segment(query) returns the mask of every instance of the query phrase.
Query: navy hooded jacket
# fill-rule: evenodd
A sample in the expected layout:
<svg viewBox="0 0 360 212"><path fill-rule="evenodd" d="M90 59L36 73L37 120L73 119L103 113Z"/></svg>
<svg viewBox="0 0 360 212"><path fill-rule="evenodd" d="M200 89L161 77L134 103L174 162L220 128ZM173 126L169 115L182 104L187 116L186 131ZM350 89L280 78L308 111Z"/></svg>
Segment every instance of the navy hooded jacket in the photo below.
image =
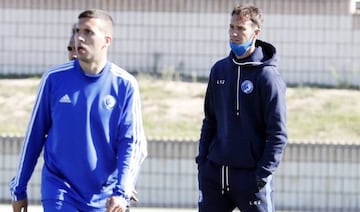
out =
<svg viewBox="0 0 360 212"><path fill-rule="evenodd" d="M202 126L197 161L199 165L207 159L212 161L217 164L229 166L235 168L250 169L254 169L257 177L264 178L272 174L275 170L280 162L282 153L287 143L286 114L286 86L279 73L276 67L277 58L276 55L276 50L271 44L258 40L255 42L256 49L249 57L239 60L236 59L235 55L231 52L229 56L219 61L212 67L207 88L204 105L204 111L205 115Z"/></svg>

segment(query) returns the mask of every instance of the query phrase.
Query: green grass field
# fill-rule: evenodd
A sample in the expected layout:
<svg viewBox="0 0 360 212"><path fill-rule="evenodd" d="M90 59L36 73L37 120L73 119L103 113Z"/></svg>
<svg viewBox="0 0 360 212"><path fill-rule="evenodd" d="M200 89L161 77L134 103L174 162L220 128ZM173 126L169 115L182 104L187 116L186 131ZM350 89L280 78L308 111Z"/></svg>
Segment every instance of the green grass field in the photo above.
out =
<svg viewBox="0 0 360 212"><path fill-rule="evenodd" d="M297 88L288 88L287 95L288 119L289 141L311 141L360 142L360 92L357 90L335 89L326 89L303 87ZM203 114L203 100L206 87L206 83L185 82L157 79L145 76L139 76L138 79L140 87L142 100L144 125L147 137L152 138L181 139L185 139L198 140ZM30 79L0 79L0 109L1 113L0 122L0 134L10 134L23 135L29 118L35 97L39 79L34 78Z"/></svg>

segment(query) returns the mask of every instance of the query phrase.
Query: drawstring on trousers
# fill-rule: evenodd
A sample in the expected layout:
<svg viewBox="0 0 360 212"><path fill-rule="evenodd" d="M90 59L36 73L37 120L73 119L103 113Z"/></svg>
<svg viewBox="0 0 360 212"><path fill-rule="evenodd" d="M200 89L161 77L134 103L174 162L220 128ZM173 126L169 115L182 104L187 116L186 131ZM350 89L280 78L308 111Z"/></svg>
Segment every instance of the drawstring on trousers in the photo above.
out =
<svg viewBox="0 0 360 212"><path fill-rule="evenodd" d="M221 180L222 190L222 194L226 193L224 192L226 191L227 193L230 189L229 184L229 168L230 167L222 165L224 166L221 167Z"/></svg>

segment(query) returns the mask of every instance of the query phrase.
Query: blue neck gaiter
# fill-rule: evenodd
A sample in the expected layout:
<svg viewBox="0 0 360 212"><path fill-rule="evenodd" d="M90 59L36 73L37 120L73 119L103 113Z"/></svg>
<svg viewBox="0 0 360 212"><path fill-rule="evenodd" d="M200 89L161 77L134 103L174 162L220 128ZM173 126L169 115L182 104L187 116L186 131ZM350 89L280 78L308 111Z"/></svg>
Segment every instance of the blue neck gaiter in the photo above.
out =
<svg viewBox="0 0 360 212"><path fill-rule="evenodd" d="M231 41L229 42L231 50L236 54L234 55L241 56L252 46L253 42L253 35L247 42L239 44L232 43Z"/></svg>

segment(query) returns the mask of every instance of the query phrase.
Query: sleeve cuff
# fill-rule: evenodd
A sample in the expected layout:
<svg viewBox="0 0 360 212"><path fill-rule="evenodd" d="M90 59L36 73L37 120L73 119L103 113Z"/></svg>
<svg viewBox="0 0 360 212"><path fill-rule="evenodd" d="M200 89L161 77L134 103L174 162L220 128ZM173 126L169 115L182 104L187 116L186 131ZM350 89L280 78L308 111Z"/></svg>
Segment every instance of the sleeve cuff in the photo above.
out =
<svg viewBox="0 0 360 212"><path fill-rule="evenodd" d="M19 193L12 193L12 200L15 201L19 201L27 198L27 194L26 192L23 192Z"/></svg>
<svg viewBox="0 0 360 212"><path fill-rule="evenodd" d="M122 196L116 196L116 202L118 205L125 206L125 207L128 206L129 201Z"/></svg>

